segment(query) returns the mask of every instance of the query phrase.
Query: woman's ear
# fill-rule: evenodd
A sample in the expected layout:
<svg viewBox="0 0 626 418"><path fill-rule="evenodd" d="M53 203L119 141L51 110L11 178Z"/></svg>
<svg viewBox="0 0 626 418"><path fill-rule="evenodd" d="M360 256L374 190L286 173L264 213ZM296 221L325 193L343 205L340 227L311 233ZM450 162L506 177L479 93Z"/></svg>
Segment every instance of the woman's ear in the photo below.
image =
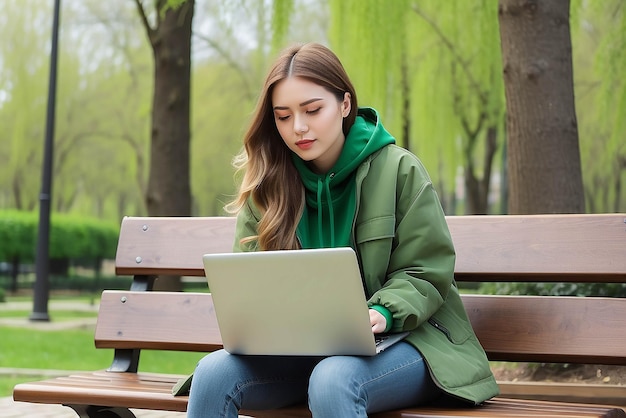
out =
<svg viewBox="0 0 626 418"><path fill-rule="evenodd" d="M342 109L342 114L343 118L345 118L350 114L351 108L351 95L349 92L345 92L341 107Z"/></svg>

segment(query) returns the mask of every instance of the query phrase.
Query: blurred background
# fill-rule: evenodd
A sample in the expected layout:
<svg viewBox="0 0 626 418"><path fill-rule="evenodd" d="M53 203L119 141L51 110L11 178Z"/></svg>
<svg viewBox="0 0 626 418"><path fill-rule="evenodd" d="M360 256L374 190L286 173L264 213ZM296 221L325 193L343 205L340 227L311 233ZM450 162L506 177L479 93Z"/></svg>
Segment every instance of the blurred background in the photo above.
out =
<svg viewBox="0 0 626 418"><path fill-rule="evenodd" d="M504 0L451 1L429 0L156 0L62 0L59 33L58 77L52 180L50 251L50 272L67 278L70 268L86 268L98 277L114 254L119 223L123 216L203 216L224 215L223 207L235 193L237 181L231 160L241 147L241 141L268 67L282 48L293 43L313 41L328 45L337 53L354 81L360 105L378 108L387 129L397 138L398 144L413 151L428 168L447 215L567 212L626 212L626 86L622 72L626 65L626 7L623 0L561 0L561 15L537 14L544 20L527 29L525 50L501 37L502 11L516 2ZM26 0L4 3L0 21L0 276L5 288L17 290L19 277L32 276L45 135L53 7L52 1ZM504 50L535 65L544 65L530 56L536 52L573 67L573 81L540 85L540 92L564 83L575 103L575 115L570 115L574 141L554 152L551 140L570 140L558 130L529 125L540 143L519 166L508 165L507 125L522 119L524 110L507 108L503 59ZM555 178L566 186L535 197L519 192L509 178L515 172L534 190ZM570 33L557 44L532 43L533 36L547 38L542 30L562 26ZM570 166L563 151L579 147L580 162ZM524 197L531 206L508 207L510 195ZM563 203L552 207L536 200ZM575 179L582 171L582 184ZM508 15L521 14L510 8Z"/></svg>
<svg viewBox="0 0 626 418"><path fill-rule="evenodd" d="M420 156L433 178L448 214L481 213L506 213L505 102L497 1L420 1L260 0L196 0L191 43L190 179L192 216L223 215L222 206L232 197L236 185L230 160L240 149L241 139L266 71L279 50L293 42L318 41L331 47L341 58L356 86L360 104L377 107L388 130L406 147ZM117 224L123 215L145 215L150 162L151 110L155 83L153 52L134 0L63 0L61 13L52 211L110 220ZM571 1L572 62L586 208L587 212L617 212L626 210L626 192L622 192L626 170L626 88L622 73L626 63L624 2L620 0ZM27 0L3 3L0 26L0 209L36 210L38 204L48 82L52 2ZM154 11L145 6L148 18L154 19Z"/></svg>

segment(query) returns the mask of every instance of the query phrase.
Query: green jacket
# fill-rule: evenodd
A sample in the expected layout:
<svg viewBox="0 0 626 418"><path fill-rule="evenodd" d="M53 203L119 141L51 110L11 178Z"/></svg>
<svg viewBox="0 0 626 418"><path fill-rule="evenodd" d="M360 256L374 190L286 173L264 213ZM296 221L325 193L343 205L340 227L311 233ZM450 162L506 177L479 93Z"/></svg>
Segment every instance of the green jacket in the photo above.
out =
<svg viewBox="0 0 626 418"><path fill-rule="evenodd" d="M351 240L357 254L366 289L368 304L385 306L394 315L391 332L412 331L406 339L423 354L435 384L452 396L477 404L497 395L499 391L485 354L470 325L453 277L455 254L452 241L438 197L423 165L414 155L396 145L388 145L367 158L357 169L356 176L357 205ZM255 235L259 216L258 210L249 204L239 213L236 234L236 243L243 237ZM235 251L246 250L235 244Z"/></svg>

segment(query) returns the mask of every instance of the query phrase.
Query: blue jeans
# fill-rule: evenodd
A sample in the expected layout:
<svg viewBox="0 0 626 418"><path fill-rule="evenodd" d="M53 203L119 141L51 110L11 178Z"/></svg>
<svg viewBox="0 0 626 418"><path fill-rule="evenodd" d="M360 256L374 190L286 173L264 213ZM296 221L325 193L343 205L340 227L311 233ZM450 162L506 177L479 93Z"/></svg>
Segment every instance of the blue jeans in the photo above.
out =
<svg viewBox="0 0 626 418"><path fill-rule="evenodd" d="M207 355L198 364L192 382L187 417L192 418L214 418L218 417L237 418L239 409L257 410L278 408L307 401L314 418L333 417L365 417L370 413L420 404L438 397L441 392L432 382L426 365L419 351L406 342L400 342L373 357L348 356L316 357L278 356L246 356L232 355L223 350Z"/></svg>

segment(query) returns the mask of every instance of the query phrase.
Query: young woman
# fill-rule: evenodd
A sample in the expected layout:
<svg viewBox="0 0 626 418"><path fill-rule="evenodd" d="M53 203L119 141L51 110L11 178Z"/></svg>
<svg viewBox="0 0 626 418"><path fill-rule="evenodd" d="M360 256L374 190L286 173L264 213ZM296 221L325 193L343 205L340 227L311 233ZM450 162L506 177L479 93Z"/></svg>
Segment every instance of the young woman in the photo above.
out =
<svg viewBox="0 0 626 418"><path fill-rule="evenodd" d="M245 171L237 199L228 207L237 213L235 252L349 246L357 252L374 333L410 331L410 336L374 357L340 356L325 357L239 356L220 351L207 355L197 366L191 386L188 417L237 417L238 409L269 409L307 401L313 417L365 417L369 413L427 403L446 396L476 405L499 393L487 359L469 323L453 278L455 253L442 208L428 174L417 157L396 145L393 137L383 127L377 112L371 108L358 108L355 91L339 59L327 48L315 43L288 48L273 65L266 80L251 124L244 138L245 148L236 165Z"/></svg>

